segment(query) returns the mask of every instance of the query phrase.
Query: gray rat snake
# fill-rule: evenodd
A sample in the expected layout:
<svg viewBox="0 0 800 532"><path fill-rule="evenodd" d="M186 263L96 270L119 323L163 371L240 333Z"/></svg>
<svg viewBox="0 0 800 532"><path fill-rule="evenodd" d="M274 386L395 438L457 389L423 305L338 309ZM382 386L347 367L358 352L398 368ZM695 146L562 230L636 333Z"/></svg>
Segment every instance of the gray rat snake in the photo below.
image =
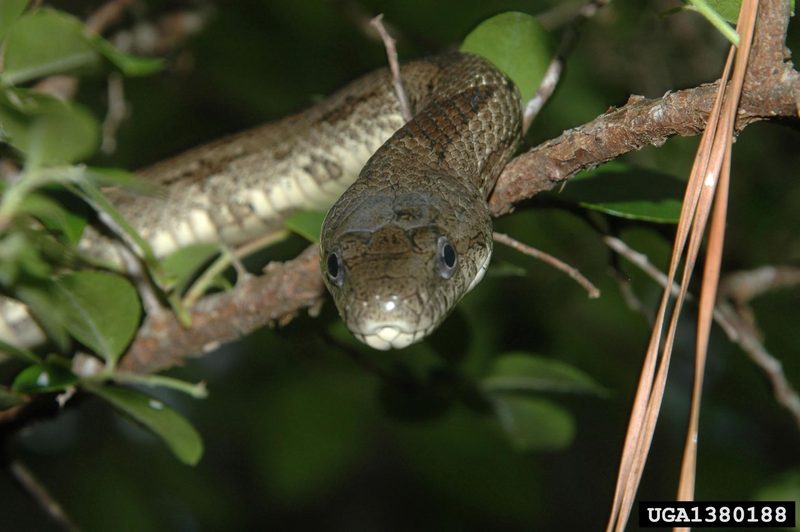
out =
<svg viewBox="0 0 800 532"><path fill-rule="evenodd" d="M492 251L492 228L486 201L502 168L517 148L521 134L520 95L514 84L489 62L472 54L453 53L405 63L400 70L414 118L404 124L387 68L366 75L304 112L192 150L140 172L164 191L157 199L120 190L109 191L110 200L160 257L189 244L220 241L234 248L280 227L284 218L300 209L326 209L333 203L322 227L320 250L321 273L348 328L360 339L376 349L402 348L425 337L440 324L460 298L481 280ZM28 343L23 337L31 334L27 313L17 305L12 312L0 312L0 340ZM84 251L119 262L124 245L89 229L79 245Z"/></svg>

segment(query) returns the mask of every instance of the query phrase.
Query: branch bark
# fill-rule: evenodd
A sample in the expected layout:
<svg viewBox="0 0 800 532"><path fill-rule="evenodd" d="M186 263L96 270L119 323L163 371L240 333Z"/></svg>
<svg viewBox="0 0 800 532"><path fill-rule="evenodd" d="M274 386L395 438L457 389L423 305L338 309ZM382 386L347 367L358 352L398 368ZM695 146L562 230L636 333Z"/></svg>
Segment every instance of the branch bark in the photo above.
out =
<svg viewBox="0 0 800 532"><path fill-rule="evenodd" d="M511 161L504 170L489 201L491 213L497 217L510 212L521 202L563 183L581 171L650 145L659 146L672 136L692 136L703 132L719 81L713 83L669 93L655 100L633 95L622 108L612 109L590 122L565 132L560 136L535 147ZM192 312L192 328L182 328L170 314L149 317L121 363L124 370L140 372L152 372L179 364L189 355L206 351L219 344L268 324L287 323L303 309L317 305L322 301L324 290L319 274L316 246L311 246L294 260L271 266L263 276L243 283L230 292L204 298ZM797 119L800 99L800 75L789 60L789 53L784 44L789 17L789 0L762 0L755 40L749 63L736 129L737 133L753 122L771 119Z"/></svg>
<svg viewBox="0 0 800 532"><path fill-rule="evenodd" d="M173 313L166 311L147 319L120 364L122 370L144 373L152 373L181 363L185 357L210 352L222 344L266 325L282 325L289 322L303 309L319 305L324 293L324 286L319 272L318 247L312 244L292 261L281 263L270 263L262 276L249 278L236 286L233 290L205 297L191 311L192 326L188 328L182 326Z"/></svg>
<svg viewBox="0 0 800 532"><path fill-rule="evenodd" d="M647 146L660 146L672 136L693 136L702 132L713 103L719 81L671 93L655 100L633 95L623 107L610 110L593 121L565 132L561 136L541 144L511 161L504 170L490 199L490 209L495 217L511 212L515 205L544 191L550 190L580 172ZM763 0L755 40L750 59L736 127L737 133L756 121L779 118L797 118L800 99L800 75L789 60L789 53L784 44L789 15L789 2L778 0Z"/></svg>

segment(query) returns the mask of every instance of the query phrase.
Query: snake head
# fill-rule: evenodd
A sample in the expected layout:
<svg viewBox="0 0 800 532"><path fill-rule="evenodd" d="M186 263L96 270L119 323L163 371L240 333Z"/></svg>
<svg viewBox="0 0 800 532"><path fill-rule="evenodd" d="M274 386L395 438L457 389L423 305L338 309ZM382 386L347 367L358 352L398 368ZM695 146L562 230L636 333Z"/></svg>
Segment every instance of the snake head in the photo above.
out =
<svg viewBox="0 0 800 532"><path fill-rule="evenodd" d="M347 193L333 206L323 225L320 263L324 280L347 327L360 340L377 349L403 348L426 337L441 323L461 297L482 278L490 259L492 246L490 217L484 200L464 189L456 196L427 192Z"/></svg>

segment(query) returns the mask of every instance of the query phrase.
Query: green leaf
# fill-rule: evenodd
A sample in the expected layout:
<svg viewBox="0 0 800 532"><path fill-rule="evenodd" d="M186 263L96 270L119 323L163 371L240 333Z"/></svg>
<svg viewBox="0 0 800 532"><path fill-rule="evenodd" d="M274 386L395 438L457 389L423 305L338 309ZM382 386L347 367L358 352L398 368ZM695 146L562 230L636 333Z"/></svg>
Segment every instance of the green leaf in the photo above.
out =
<svg viewBox="0 0 800 532"><path fill-rule="evenodd" d="M112 375L113 380L120 384L127 384L137 386L158 387L178 391L197 399L206 398L208 395L207 387L205 382L193 383L178 379L162 375L146 374L141 374L122 371L114 371Z"/></svg>
<svg viewBox="0 0 800 532"><path fill-rule="evenodd" d="M560 361L521 352L511 352L500 356L494 361L488 376L481 381L481 388L491 394L498 393L531 392L588 393L598 395L605 395L607 391L584 372L572 366Z"/></svg>
<svg viewBox="0 0 800 532"><path fill-rule="evenodd" d="M571 415L564 409L548 400L528 397L509 395L495 396L493 401L496 414L514 449L519 451L552 450L559 450L565 448L572 442L575 432L575 424Z"/></svg>
<svg viewBox="0 0 800 532"><path fill-rule="evenodd" d="M705 17L709 22L720 30L727 37L735 33L734 29L724 23L727 22L734 25L737 23L741 5L741 0L684 0L687 9L696 11ZM795 8L795 0L790 0L790 12L793 17ZM738 45L738 35L736 40L731 42Z"/></svg>
<svg viewBox="0 0 800 532"><path fill-rule="evenodd" d="M94 48L126 76L143 76L152 74L159 71L163 68L164 64L162 58L153 58L139 57L122 52L100 36L95 35L91 38L91 42Z"/></svg>
<svg viewBox="0 0 800 532"><path fill-rule="evenodd" d="M106 386L86 385L90 391L107 401L118 410L153 432L163 440L178 459L187 464L194 465L200 460L203 452L203 445L200 435L184 417L158 400L141 393L129 389L113 386Z"/></svg>
<svg viewBox="0 0 800 532"><path fill-rule="evenodd" d="M474 53L488 59L508 76L519 88L523 103L527 102L535 94L547 68L551 62L554 48L551 36L541 25L536 18L528 14L519 12L506 12L485 20L467 35L459 49L463 52Z"/></svg>
<svg viewBox="0 0 800 532"><path fill-rule="evenodd" d="M85 168L85 174L95 186L102 187L107 186L120 187L137 194L157 196L166 192L153 182L129 171L116 168L92 167Z"/></svg>
<svg viewBox="0 0 800 532"><path fill-rule="evenodd" d="M662 223L677 223L680 213L685 183L675 177L655 171L629 166L623 163L609 164L579 175L559 194L559 198L575 202L584 207L614 216L631 219Z"/></svg>
<svg viewBox="0 0 800 532"><path fill-rule="evenodd" d="M96 148L99 137L99 126L93 116L80 105L62 101L47 95L24 89L7 88L0 93L0 140L10 144L28 156L27 164L31 166L78 161L89 156Z"/></svg>
<svg viewBox="0 0 800 532"><path fill-rule="evenodd" d="M179 249L165 257L161 262L164 274L171 282L171 284L177 292L182 292L188 284L205 264L213 257L220 252L220 247L216 244L208 243L210 244L196 244L187 246Z"/></svg>
<svg viewBox="0 0 800 532"><path fill-rule="evenodd" d="M704 0L705 4L718 13L725 20L734 24L737 22L742 0Z"/></svg>
<svg viewBox="0 0 800 532"><path fill-rule="evenodd" d="M739 35L730 23L726 21L726 18L717 11L705 0L687 0L688 4L687 8L697 12L707 19L729 42L735 46L739 46ZM723 1L717 3L730 14L731 3Z"/></svg>
<svg viewBox="0 0 800 532"><path fill-rule="evenodd" d="M4 37L9 29L23 12L29 0L3 0L0 4L0 42Z"/></svg>
<svg viewBox="0 0 800 532"><path fill-rule="evenodd" d="M23 361L36 364L40 362L39 357L27 349L17 347L2 340L0 340L0 353L4 353Z"/></svg>
<svg viewBox="0 0 800 532"><path fill-rule="evenodd" d="M103 58L126 76L140 76L152 74L164 68L162 59L139 57L122 52L100 36L91 34L86 29L82 21L63 12L45 8L28 14L18 20L8 33L5 71L0 77L9 84L18 84L54 74L91 71L100 65ZM0 9L0 17L4 16L5 2L11 2L7 9L14 10L20 2L23 7L26 2L18 0L3 0L3 5ZM0 18L0 38L7 27L5 18ZM9 21L16 19L19 14L11 12ZM47 34L46 40L40 37Z"/></svg>
<svg viewBox="0 0 800 532"><path fill-rule="evenodd" d="M55 302L61 309L64 326L72 336L104 358L109 365L113 366L120 355L131 340L138 327L141 314L141 308L136 291L129 281L121 276L105 272L91 271L83 271L65 274L59 277L53 282L57 297Z"/></svg>
<svg viewBox="0 0 800 532"><path fill-rule="evenodd" d="M82 198L99 213L104 213L116 226L119 231L136 244L140 251L145 264L159 286L166 285L161 267L160 262L156 259L151 246L138 232L120 213L117 208L113 205L92 181L83 180L77 182L75 186L68 186L67 189Z"/></svg>
<svg viewBox="0 0 800 532"><path fill-rule="evenodd" d="M12 287L22 278L46 280L51 271L50 264L43 258L36 244L35 235L28 231L21 230L10 232L4 237L0 237L0 283L8 287Z"/></svg>
<svg viewBox="0 0 800 532"><path fill-rule="evenodd" d="M29 214L41 221L43 225L50 230L64 235L69 243L76 245L80 239L88 220L80 214L64 207L61 203L45 195L36 193L30 193L25 196L19 206L19 212Z"/></svg>
<svg viewBox="0 0 800 532"><path fill-rule="evenodd" d="M8 32L6 42L5 69L1 77L6 83L17 84L54 74L79 72L95 67L99 64L100 56L91 44L83 24L79 19L62 12L47 8L43 8L22 16Z"/></svg>
<svg viewBox="0 0 800 532"><path fill-rule="evenodd" d="M288 217L284 222L284 226L289 230L297 234L313 243L319 243L322 224L326 216L326 212L313 210L307 210L298 212Z"/></svg>
<svg viewBox="0 0 800 532"><path fill-rule="evenodd" d="M31 313L42 327L50 340L62 351L66 351L70 342L69 336L63 324L65 320L62 308L54 302L56 298L53 292L52 281L33 284L27 284L15 287L15 297L27 305Z"/></svg>
<svg viewBox="0 0 800 532"><path fill-rule="evenodd" d="M605 390L583 372L565 363L520 352L513 352L502 355L495 360L488 376L481 381L481 388L492 401L499 421L509 438L514 448L521 451L561 449L570 444L575 434L574 420L567 411L550 401L525 395L532 392L570 392L604 394Z"/></svg>
<svg viewBox="0 0 800 532"><path fill-rule="evenodd" d="M30 366L19 373L13 382L12 389L18 392L29 393L38 392L36 393L62 391L68 387L76 385L79 381L78 377L73 374L70 370L60 365L44 363Z"/></svg>

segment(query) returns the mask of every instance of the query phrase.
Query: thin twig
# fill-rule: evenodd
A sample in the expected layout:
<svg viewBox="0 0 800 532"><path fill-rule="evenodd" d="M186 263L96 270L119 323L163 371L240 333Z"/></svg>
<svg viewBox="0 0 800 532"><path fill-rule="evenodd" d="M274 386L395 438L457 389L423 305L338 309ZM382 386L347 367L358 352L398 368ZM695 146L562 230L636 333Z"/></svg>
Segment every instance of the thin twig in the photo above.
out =
<svg viewBox="0 0 800 532"><path fill-rule="evenodd" d="M495 241L506 245L524 254L538 259L565 273L583 287L587 292L589 298L596 298L600 296L600 290L595 286L575 268L565 263L554 256L525 244L503 233L494 232L493 237Z"/></svg>
<svg viewBox="0 0 800 532"><path fill-rule="evenodd" d="M115 72L108 76L108 108L102 126L102 132L101 151L105 154L112 154L116 149L117 144L116 137L117 130L127 114L127 107L124 95L124 86L122 76Z"/></svg>
<svg viewBox="0 0 800 532"><path fill-rule="evenodd" d="M563 57L556 56L551 61L535 94L526 104L523 112L522 133L526 134L533 121L547 102L554 92L563 71L564 63Z"/></svg>
<svg viewBox="0 0 800 532"><path fill-rule="evenodd" d="M380 34L376 32L374 26L371 21L374 17L370 11L358 0L331 0L331 2L336 8L363 36L371 41L378 42L382 41ZM395 41L401 41L408 40L397 26L382 20L382 22L385 28L390 35L394 36Z"/></svg>
<svg viewBox="0 0 800 532"><path fill-rule="evenodd" d="M124 269L133 281L136 287L146 315L151 316L162 314L166 311L161 303L157 289L153 284L146 272L141 261L139 259L129 247L120 246L120 257L122 261ZM109 217L105 217L109 220L113 222Z"/></svg>
<svg viewBox="0 0 800 532"><path fill-rule="evenodd" d="M88 17L85 26L90 33L100 35L110 26L117 22L122 16L125 10L133 0L109 0ZM69 100L73 98L77 91L79 83L78 77L69 75L55 75L44 79L35 84L34 90L65 100Z"/></svg>
<svg viewBox="0 0 800 532"><path fill-rule="evenodd" d="M20 460L13 460L9 465L9 469L13 477L49 517L64 530L73 531L80 530L67 514L59 503L29 469Z"/></svg>
<svg viewBox="0 0 800 532"><path fill-rule="evenodd" d="M788 266L765 266L753 270L736 272L727 275L720 284L720 297L728 297L733 303L722 302L719 306L721 312L737 325L740 335L738 343L756 365L764 371L772 385L774 395L777 401L790 411L800 430L800 397L787 379L783 371L781 362L767 351L763 343L755 320L754 313L748 304L752 299L766 292L800 284L800 268Z"/></svg>
<svg viewBox="0 0 800 532"><path fill-rule="evenodd" d="M738 339L730 338L740 346L754 363L764 372L771 384L776 401L787 409L793 417L798 428L800 431L800 396L785 376L780 360L770 353L765 347L759 337L758 331L728 303L722 303L717 306L720 311L736 328L738 335Z"/></svg>
<svg viewBox="0 0 800 532"><path fill-rule="evenodd" d="M97 34L101 34L110 26L118 21L122 16L127 8L134 0L110 0L89 16L85 24L88 31Z"/></svg>
<svg viewBox="0 0 800 532"><path fill-rule="evenodd" d="M788 410L800 430L800 397L786 377L783 372L781 362L773 355L769 353L761 341L758 333L753 327L746 316L742 316L730 303L718 302L714 311L714 319L731 341L740 347L758 367L762 369L771 383L776 401ZM667 276L651 264L646 255L630 248L627 244L618 238L606 236L603 240L611 249L628 260L661 286L666 287ZM671 289L674 295L678 290L678 284L673 282ZM688 294L687 300L694 299Z"/></svg>
<svg viewBox="0 0 800 532"><path fill-rule="evenodd" d="M412 117L410 104L401 78L395 39L394 40L383 25L383 14L379 14L370 21L380 35L386 49L387 57L391 71L394 90L400 106L401 114L406 121L410 121Z"/></svg>
<svg viewBox="0 0 800 532"><path fill-rule="evenodd" d="M609 248L625 258L630 262L636 266L662 287L667 287L667 276L650 262L646 255L631 248L623 241L618 238L610 236L604 236L603 240ZM731 340L736 341L737 334L735 328L722 313L715 312L714 318L727 334ZM673 282L670 289L673 296L677 296L679 291L679 287L677 283ZM694 301L695 297L691 293L687 293L686 298L687 301Z"/></svg>
<svg viewBox="0 0 800 532"><path fill-rule="evenodd" d="M221 244L223 253L208 266L186 292L181 303L187 308L191 308L205 293L213 283L215 279L225 271L232 263L237 271L237 285L250 280L251 275L242 264L241 259L284 239L289 235L287 230L277 230L262 236L236 249L232 250Z"/></svg>
<svg viewBox="0 0 800 532"><path fill-rule="evenodd" d="M652 325L651 309L643 303L634 290L629 277L621 271L615 268L612 273L617 285L618 290L624 302L629 309L643 316L648 323Z"/></svg>
<svg viewBox="0 0 800 532"><path fill-rule="evenodd" d="M768 291L794 286L800 284L800 268L789 266L765 266L753 270L733 272L725 276L720 285L720 294L733 300L738 304L745 304L754 298Z"/></svg>
<svg viewBox="0 0 800 532"><path fill-rule="evenodd" d="M729 40L732 45L739 47L739 35L721 15L704 0L688 0L690 5L686 6L686 10L693 10L697 12L707 19L725 38Z"/></svg>
<svg viewBox="0 0 800 532"><path fill-rule="evenodd" d="M143 20L130 27L115 33L109 39L116 47L125 52L148 56L162 56L173 53L181 47L188 39L202 30L210 19L213 11L208 5L200 5L191 10L179 10L164 14L154 21L148 20ZM181 59L179 55L172 64L176 68L180 68Z"/></svg>
<svg viewBox="0 0 800 532"><path fill-rule="evenodd" d="M535 95L525 104L523 112L522 133L526 134L533 121L553 94L563 72L566 60L576 41L579 27L588 19L592 17L599 9L608 4L611 0L593 0L579 10L563 33L557 49L544 75Z"/></svg>

